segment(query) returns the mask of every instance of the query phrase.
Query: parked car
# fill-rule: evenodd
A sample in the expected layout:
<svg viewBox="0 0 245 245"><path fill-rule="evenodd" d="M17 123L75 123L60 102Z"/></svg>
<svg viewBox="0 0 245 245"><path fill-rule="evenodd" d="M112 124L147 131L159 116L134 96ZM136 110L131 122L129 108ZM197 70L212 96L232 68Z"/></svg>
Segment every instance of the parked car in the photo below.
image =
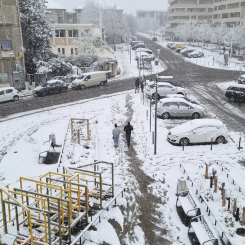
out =
<svg viewBox="0 0 245 245"><path fill-rule="evenodd" d="M176 50L176 53L180 53L182 49L183 50L188 48L190 47L185 47L187 46L181 48L177 48Z"/></svg>
<svg viewBox="0 0 245 245"><path fill-rule="evenodd" d="M187 117L195 119L197 119L204 116L204 108L199 105L189 102L182 98L163 98L158 102L157 107L157 115L162 117L163 119L167 119L171 117Z"/></svg>
<svg viewBox="0 0 245 245"><path fill-rule="evenodd" d="M18 101L20 96L19 95L19 91L18 91L13 87L3 87L5 88L0 88L0 102L11 101Z"/></svg>
<svg viewBox="0 0 245 245"><path fill-rule="evenodd" d="M188 57L191 58L197 58L204 57L204 53L200 51L195 50L195 51L188 53Z"/></svg>
<svg viewBox="0 0 245 245"><path fill-rule="evenodd" d="M139 56L140 57L142 58L140 59L148 57L151 58L152 62L155 58L152 54L150 54L143 52L137 52L135 59L136 60L138 60Z"/></svg>
<svg viewBox="0 0 245 245"><path fill-rule="evenodd" d="M73 89L84 89L87 87L96 86L100 85L103 86L106 82L107 84L107 76L105 72L106 71L96 71L98 72L94 72L84 73L78 77L78 78L73 81L71 85Z"/></svg>
<svg viewBox="0 0 245 245"><path fill-rule="evenodd" d="M138 52L143 52L153 55L153 54L152 50L145 48L138 48L135 52L136 55Z"/></svg>
<svg viewBox="0 0 245 245"><path fill-rule="evenodd" d="M185 87L182 85L178 84L174 82L173 81L173 76L158 76L157 79L158 82L165 82L169 83L174 86L179 87Z"/></svg>
<svg viewBox="0 0 245 245"><path fill-rule="evenodd" d="M70 83L75 80L78 76L79 75L69 75L67 76L57 76L52 79L55 80L61 80L65 82L66 83Z"/></svg>
<svg viewBox="0 0 245 245"><path fill-rule="evenodd" d="M168 94L167 93L166 98L182 98L189 102L195 104L199 104L194 100L193 99L181 94Z"/></svg>
<svg viewBox="0 0 245 245"><path fill-rule="evenodd" d="M152 99L159 99L164 97L168 94L180 94L184 95L186 94L186 90L184 88L180 87L176 87L170 84L171 83L163 82L158 82L157 85L157 95L155 91L156 89L155 85L156 86L154 81L150 82L147 82L147 86L145 88L145 92L147 97L152 97Z"/></svg>
<svg viewBox="0 0 245 245"><path fill-rule="evenodd" d="M169 42L165 45L169 48L177 43L175 42Z"/></svg>
<svg viewBox="0 0 245 245"><path fill-rule="evenodd" d="M241 75L240 75L238 79L238 84L245 84L245 74Z"/></svg>
<svg viewBox="0 0 245 245"><path fill-rule="evenodd" d="M135 50L139 48L145 48L145 44L143 43L139 43L135 45L131 48L134 50Z"/></svg>
<svg viewBox="0 0 245 245"><path fill-rule="evenodd" d="M176 43L178 44L175 44L169 48L173 49L176 49L181 48L185 46L185 44L181 43Z"/></svg>
<svg viewBox="0 0 245 245"><path fill-rule="evenodd" d="M139 43L142 43L142 41L132 41L129 43L132 47L133 46Z"/></svg>
<svg viewBox="0 0 245 245"><path fill-rule="evenodd" d="M47 95L56 94L67 91L68 89L68 84L61 80L52 80L48 81L42 85L37 87L33 90L34 95L37 96L45 96Z"/></svg>
<svg viewBox="0 0 245 245"><path fill-rule="evenodd" d="M190 53L196 50L193 48L187 48L189 49L185 49L179 52L182 54L182 55L187 57L188 55L188 53Z"/></svg>
<svg viewBox="0 0 245 245"><path fill-rule="evenodd" d="M152 37L152 41L157 41L157 37Z"/></svg>
<svg viewBox="0 0 245 245"><path fill-rule="evenodd" d="M227 142L228 138L228 131L226 127L220 120L214 119L195 119L197 120L192 120L182 124L175 127L170 130L167 136L167 139L170 143L182 145L188 145L194 143L204 143L213 141L217 144L222 144Z"/></svg>
<svg viewBox="0 0 245 245"><path fill-rule="evenodd" d="M245 100L245 86L241 84L235 84L231 86L229 86L226 90L225 95L230 101L235 102L244 102Z"/></svg>

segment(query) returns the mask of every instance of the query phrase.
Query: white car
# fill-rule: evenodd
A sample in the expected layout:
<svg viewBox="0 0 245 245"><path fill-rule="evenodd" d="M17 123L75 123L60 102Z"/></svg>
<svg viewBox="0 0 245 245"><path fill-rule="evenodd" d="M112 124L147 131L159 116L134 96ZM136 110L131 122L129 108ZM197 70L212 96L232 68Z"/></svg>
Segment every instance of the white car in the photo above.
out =
<svg viewBox="0 0 245 245"><path fill-rule="evenodd" d="M167 136L167 141L174 144L186 145L195 143L199 143L214 142L217 144L226 143L228 139L228 131L226 127L220 120L214 119L198 119L190 121L189 121L175 127L170 130Z"/></svg>
<svg viewBox="0 0 245 245"><path fill-rule="evenodd" d="M157 96L156 94L156 90L155 81L148 81L147 83L146 81L145 93L147 97L150 97L154 99L156 98L158 99L162 97L164 97L169 94L179 94L186 95L186 91L184 88L180 87L174 86L167 82L158 82L157 85L158 85L157 90Z"/></svg>
<svg viewBox="0 0 245 245"><path fill-rule="evenodd" d="M171 117L186 117L190 118L197 119L204 116L204 109L202 106L194 104L185 100L184 98L164 98L159 101L157 105L157 115L162 117L163 119L167 119Z"/></svg>
<svg viewBox="0 0 245 245"><path fill-rule="evenodd" d="M3 87L5 88L0 88L0 102L11 101L18 101L20 96L18 91L13 87Z"/></svg>
<svg viewBox="0 0 245 245"><path fill-rule="evenodd" d="M204 57L204 53L201 51L195 50L195 51L188 53L188 57L191 58L197 58Z"/></svg>

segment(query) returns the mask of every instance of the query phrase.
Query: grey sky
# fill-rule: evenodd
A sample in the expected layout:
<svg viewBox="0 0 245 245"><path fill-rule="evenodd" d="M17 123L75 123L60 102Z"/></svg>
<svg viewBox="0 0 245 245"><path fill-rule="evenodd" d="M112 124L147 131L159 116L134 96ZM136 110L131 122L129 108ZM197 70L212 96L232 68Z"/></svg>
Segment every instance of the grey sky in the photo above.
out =
<svg viewBox="0 0 245 245"><path fill-rule="evenodd" d="M136 10L167 10L167 6L168 6L167 0L111 0L109 1L114 3L120 7L121 7L125 12L134 14L135 16ZM51 0L61 5L67 9L69 11L71 11L73 8L78 6L82 4L85 0Z"/></svg>

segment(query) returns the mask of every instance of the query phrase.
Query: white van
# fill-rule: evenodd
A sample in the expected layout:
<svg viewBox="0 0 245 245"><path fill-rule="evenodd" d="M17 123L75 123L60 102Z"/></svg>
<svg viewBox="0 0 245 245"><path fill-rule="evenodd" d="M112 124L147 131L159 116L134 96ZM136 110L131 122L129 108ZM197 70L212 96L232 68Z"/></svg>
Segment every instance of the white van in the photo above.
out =
<svg viewBox="0 0 245 245"><path fill-rule="evenodd" d="M94 72L84 73L76 78L71 84L72 88L75 89L85 89L86 87L97 86L101 85L102 87L106 82L107 84L107 73L106 75L105 71L97 71L99 72Z"/></svg>
<svg viewBox="0 0 245 245"><path fill-rule="evenodd" d="M18 101L19 99L19 91L18 91L13 87L3 87L5 88L0 88L0 102L9 101Z"/></svg>

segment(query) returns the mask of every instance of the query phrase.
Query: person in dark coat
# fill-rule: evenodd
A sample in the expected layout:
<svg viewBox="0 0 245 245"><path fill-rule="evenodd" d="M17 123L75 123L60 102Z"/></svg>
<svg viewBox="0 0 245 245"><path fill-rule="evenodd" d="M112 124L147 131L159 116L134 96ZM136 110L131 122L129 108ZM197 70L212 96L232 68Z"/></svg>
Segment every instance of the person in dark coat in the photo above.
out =
<svg viewBox="0 0 245 245"><path fill-rule="evenodd" d="M128 146L128 148L130 144L131 132L133 131L133 127L134 126L130 125L130 122L128 122L128 126L127 124L124 128L125 133L126 131L126 137Z"/></svg>
<svg viewBox="0 0 245 245"><path fill-rule="evenodd" d="M137 90L139 94L139 91L140 81L138 77L135 82L135 94Z"/></svg>

